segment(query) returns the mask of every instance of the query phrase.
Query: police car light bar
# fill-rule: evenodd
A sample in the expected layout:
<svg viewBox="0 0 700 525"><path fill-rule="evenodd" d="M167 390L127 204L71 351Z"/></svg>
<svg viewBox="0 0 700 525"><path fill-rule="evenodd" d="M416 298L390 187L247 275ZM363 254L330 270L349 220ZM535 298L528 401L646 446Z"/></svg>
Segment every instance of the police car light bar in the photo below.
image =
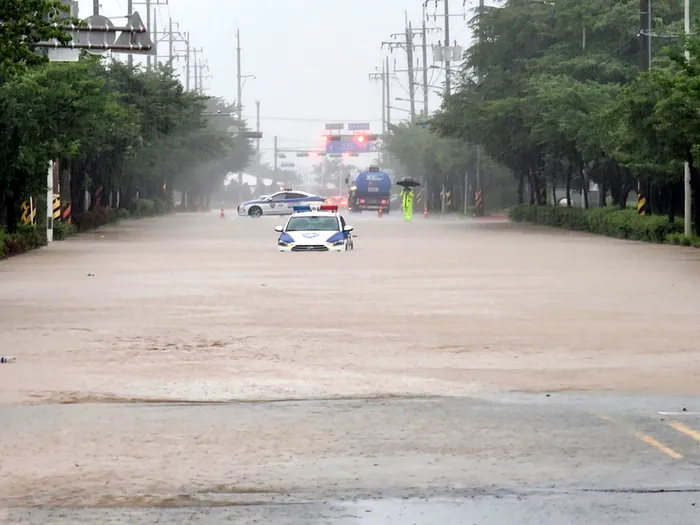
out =
<svg viewBox="0 0 700 525"><path fill-rule="evenodd" d="M303 206L299 205L301 206L293 206L293 211L296 212L304 212L308 211L308 212L312 211L310 206L306 205L307 206Z"/></svg>
<svg viewBox="0 0 700 525"><path fill-rule="evenodd" d="M320 211L328 211L337 212L338 210L338 206L336 205L329 205L325 204L320 206Z"/></svg>

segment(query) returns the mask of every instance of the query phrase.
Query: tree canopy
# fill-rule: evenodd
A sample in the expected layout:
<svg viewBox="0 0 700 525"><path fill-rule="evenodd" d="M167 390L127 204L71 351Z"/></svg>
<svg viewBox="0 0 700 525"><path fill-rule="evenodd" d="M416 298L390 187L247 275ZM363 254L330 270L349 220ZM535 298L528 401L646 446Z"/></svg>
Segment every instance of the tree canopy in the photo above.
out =
<svg viewBox="0 0 700 525"><path fill-rule="evenodd" d="M61 199L72 201L74 213L84 212L84 192L94 193L97 188L120 191L120 206L127 206L137 196L170 199L174 190L205 197L222 185L226 174L246 167L251 151L249 141L228 131L233 124L243 132L246 124L229 117L214 118L217 109L229 109L224 102L185 91L172 69L161 64L151 71L86 55L74 63L50 63L31 45L42 39L67 36L49 24L63 16L61 2L49 0L17 0L1 3L0 12L0 65L0 134L4 139L0 144L0 224L4 220L10 232L16 228L20 202L31 196L46 194L46 176L49 160L57 161L61 169Z"/></svg>
<svg viewBox="0 0 700 525"><path fill-rule="evenodd" d="M650 212L676 215L682 207L683 162L691 162L696 231L700 230L698 159L700 139L700 65L700 39L693 36L683 39L683 3L661 0L654 2L653 55L650 72L640 73L639 2L632 0L550 0L505 0L476 14L470 23L475 39L466 52L454 94L444 98L441 108L429 121L431 132L412 125L395 128L386 146L415 177L429 178L441 172L447 177L469 171L475 145L495 164L506 167L515 178L518 202L551 203L544 188L564 188L570 206L572 189L582 189L586 198L589 183L598 184L601 205L606 205L608 196L613 203L624 208L628 191L639 188L646 196ZM690 51L690 61L686 61L682 53L686 43ZM490 174L484 169L485 185Z"/></svg>

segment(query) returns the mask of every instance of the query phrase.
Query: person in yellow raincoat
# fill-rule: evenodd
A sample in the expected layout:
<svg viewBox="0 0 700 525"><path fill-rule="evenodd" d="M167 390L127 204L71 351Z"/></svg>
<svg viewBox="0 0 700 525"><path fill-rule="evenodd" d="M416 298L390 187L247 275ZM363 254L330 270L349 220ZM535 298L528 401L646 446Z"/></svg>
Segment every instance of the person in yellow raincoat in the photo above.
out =
<svg viewBox="0 0 700 525"><path fill-rule="evenodd" d="M412 220L413 206L413 191L409 186L405 186L401 193L401 204L404 215L405 221L409 222Z"/></svg>

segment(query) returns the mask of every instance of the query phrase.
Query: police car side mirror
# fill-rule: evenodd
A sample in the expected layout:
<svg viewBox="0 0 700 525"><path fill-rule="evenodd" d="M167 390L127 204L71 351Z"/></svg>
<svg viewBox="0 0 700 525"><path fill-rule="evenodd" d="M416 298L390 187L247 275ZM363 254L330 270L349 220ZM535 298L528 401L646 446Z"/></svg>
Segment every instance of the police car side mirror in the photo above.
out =
<svg viewBox="0 0 700 525"><path fill-rule="evenodd" d="M280 233L283 232L283 226L276 226L275 229L275 231Z"/></svg>
<svg viewBox="0 0 700 525"><path fill-rule="evenodd" d="M347 225L344 227L344 231L349 232L353 231L355 226Z"/></svg>

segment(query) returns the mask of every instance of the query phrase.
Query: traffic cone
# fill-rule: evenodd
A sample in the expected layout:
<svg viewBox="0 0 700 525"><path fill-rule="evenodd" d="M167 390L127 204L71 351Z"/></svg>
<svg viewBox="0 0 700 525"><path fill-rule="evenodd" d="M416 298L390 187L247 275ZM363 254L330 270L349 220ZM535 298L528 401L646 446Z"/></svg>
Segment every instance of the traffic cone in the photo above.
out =
<svg viewBox="0 0 700 525"><path fill-rule="evenodd" d="M428 211L427 206L425 209L424 207L424 213L423 215L427 220L428 216Z"/></svg>
<svg viewBox="0 0 700 525"><path fill-rule="evenodd" d="M225 219L225 212L223 207L222 206L220 213L220 217L221 219Z"/></svg>
<svg viewBox="0 0 700 525"><path fill-rule="evenodd" d="M382 218L383 216L383 210L381 206L378 209L378 218Z"/></svg>

